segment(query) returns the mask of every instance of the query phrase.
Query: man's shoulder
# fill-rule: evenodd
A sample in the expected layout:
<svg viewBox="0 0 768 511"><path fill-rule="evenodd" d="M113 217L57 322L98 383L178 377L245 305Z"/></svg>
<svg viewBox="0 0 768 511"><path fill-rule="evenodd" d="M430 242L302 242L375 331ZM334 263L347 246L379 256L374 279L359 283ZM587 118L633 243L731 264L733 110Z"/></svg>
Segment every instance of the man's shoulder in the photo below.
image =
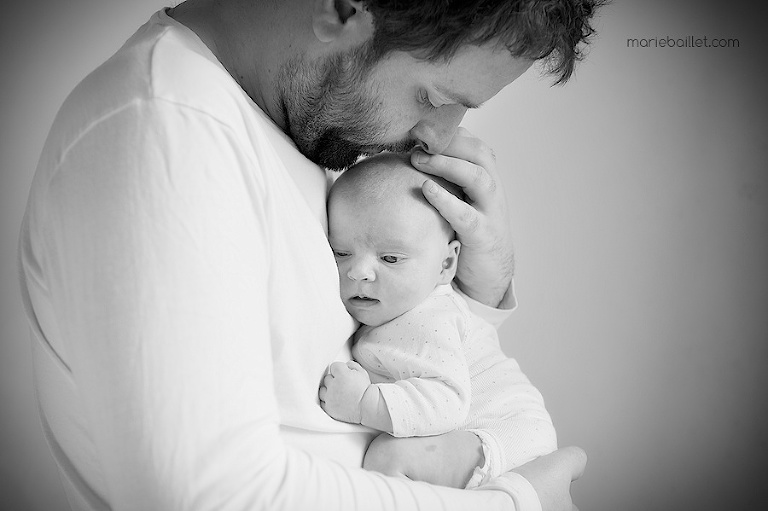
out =
<svg viewBox="0 0 768 511"><path fill-rule="evenodd" d="M238 84L207 48L187 30L174 26L165 26L159 28L152 38L133 48L127 49L126 57L138 65L137 71L141 74L146 73L148 97L204 112L212 116L227 119L242 117L243 110L253 114L255 106Z"/></svg>
<svg viewBox="0 0 768 511"><path fill-rule="evenodd" d="M253 112L254 107L243 91L204 45L192 32L158 13L148 22L137 30L118 51L81 81L68 97L59 114L67 120L67 124L84 127L121 109L144 102L159 102L168 106L194 110L225 122L241 119L244 108Z"/></svg>

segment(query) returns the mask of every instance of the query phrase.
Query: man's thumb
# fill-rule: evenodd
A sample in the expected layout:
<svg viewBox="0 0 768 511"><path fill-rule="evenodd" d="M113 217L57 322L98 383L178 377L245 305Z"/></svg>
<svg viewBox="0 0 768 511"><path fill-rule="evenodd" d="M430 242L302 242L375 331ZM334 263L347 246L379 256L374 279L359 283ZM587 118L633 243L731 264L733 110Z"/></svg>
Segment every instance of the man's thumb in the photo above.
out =
<svg viewBox="0 0 768 511"><path fill-rule="evenodd" d="M587 461L587 457L586 453L582 448L574 446L568 446L570 447L561 448L558 452L562 457L562 462L570 468L571 476L571 480L574 481L578 479L583 475Z"/></svg>

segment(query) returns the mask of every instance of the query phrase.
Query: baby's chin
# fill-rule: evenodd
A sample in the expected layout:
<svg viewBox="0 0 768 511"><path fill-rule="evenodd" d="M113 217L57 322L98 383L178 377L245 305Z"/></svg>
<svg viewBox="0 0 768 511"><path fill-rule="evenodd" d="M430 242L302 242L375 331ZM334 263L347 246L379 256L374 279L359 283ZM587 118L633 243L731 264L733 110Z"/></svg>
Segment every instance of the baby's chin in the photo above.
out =
<svg viewBox="0 0 768 511"><path fill-rule="evenodd" d="M353 317L356 320L362 325L373 327L377 327L382 325L390 321L395 318L383 318L373 317L369 315L363 314L354 313L350 313Z"/></svg>
<svg viewBox="0 0 768 511"><path fill-rule="evenodd" d="M380 311L362 310L349 304L345 304L348 312L353 318L363 325L371 327L377 327L386 323L398 316L396 315L382 315Z"/></svg>

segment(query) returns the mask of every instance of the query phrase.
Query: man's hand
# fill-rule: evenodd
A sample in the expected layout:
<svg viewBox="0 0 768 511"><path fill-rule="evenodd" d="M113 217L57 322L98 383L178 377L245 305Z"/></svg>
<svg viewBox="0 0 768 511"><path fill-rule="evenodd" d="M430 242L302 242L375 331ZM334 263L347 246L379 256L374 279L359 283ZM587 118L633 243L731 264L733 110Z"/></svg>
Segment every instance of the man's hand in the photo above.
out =
<svg viewBox="0 0 768 511"><path fill-rule="evenodd" d="M327 414L337 420L350 423L361 424L361 400L366 390L371 383L369 375L361 365L354 361L350 361L345 364L341 362L335 362L330 365L329 370L322 383L318 393L321 406Z"/></svg>
<svg viewBox="0 0 768 511"><path fill-rule="evenodd" d="M462 245L456 277L458 285L470 297L489 306L498 307L510 286L514 271L514 253L509 226L509 217L505 197L496 167L495 157L491 148L460 126L443 155L426 153L418 148L412 153L411 162L419 170L451 181L463 189L467 202L463 202L430 180L423 185L423 192L426 198L453 227Z"/></svg>
<svg viewBox="0 0 768 511"><path fill-rule="evenodd" d="M587 460L586 452L577 447L566 447L536 459L512 470L526 478L535 489L541 503L543 511L577 511L576 506L572 503L569 486L583 474Z"/></svg>

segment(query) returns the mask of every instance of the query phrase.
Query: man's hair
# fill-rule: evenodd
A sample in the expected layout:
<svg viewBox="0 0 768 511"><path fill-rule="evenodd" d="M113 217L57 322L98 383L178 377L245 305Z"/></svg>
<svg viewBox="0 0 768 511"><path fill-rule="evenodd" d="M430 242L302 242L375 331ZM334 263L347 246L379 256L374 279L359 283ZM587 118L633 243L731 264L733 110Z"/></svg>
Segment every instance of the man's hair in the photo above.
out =
<svg viewBox="0 0 768 511"><path fill-rule="evenodd" d="M565 83L571 75L576 62L583 58L583 50L594 30L590 22L594 12L607 0L363 0L365 8L373 15L375 29L369 57L377 59L392 51L406 51L427 60L450 60L462 45L498 44L506 47L513 57L544 61L548 72L557 77L556 84Z"/></svg>

